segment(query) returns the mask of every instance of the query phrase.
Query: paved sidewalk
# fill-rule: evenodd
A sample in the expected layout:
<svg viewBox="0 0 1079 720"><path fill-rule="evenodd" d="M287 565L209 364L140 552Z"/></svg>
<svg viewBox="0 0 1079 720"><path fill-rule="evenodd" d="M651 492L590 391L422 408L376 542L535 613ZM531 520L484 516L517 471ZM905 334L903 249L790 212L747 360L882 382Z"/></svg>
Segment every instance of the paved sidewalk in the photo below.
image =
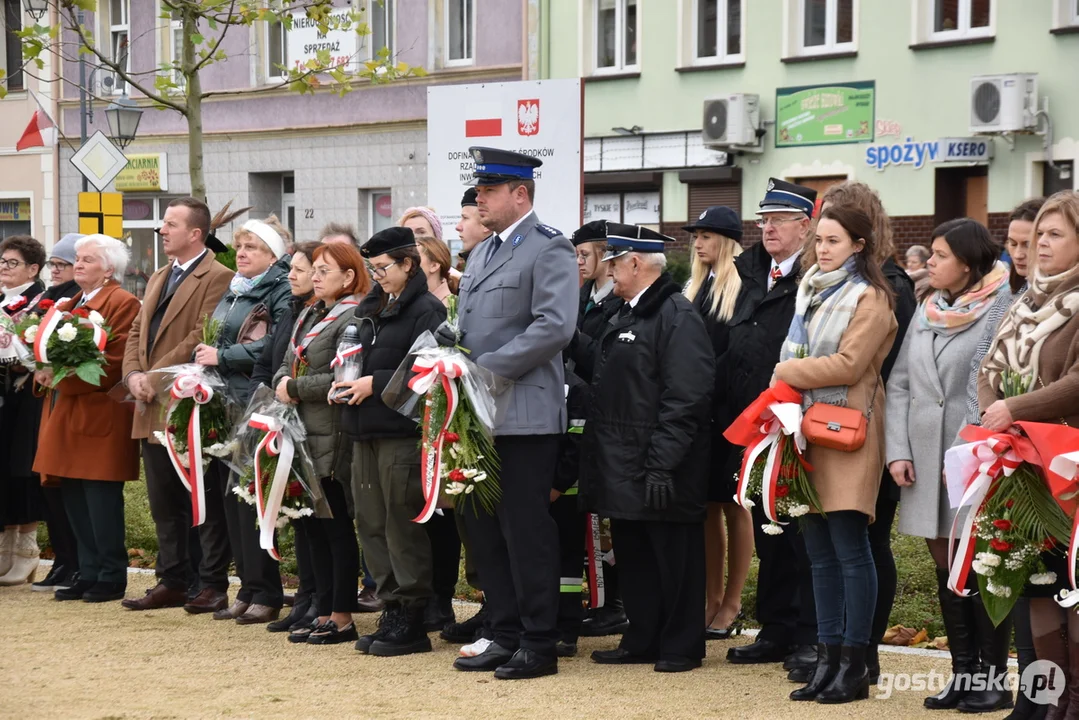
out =
<svg viewBox="0 0 1079 720"><path fill-rule="evenodd" d="M830 707L788 701L787 694L797 686L787 682L779 666L736 666L725 663L726 648L750 639L710 642L704 668L679 675L656 674L650 666L616 667L594 665L587 658L590 651L614 646L613 638L582 639L579 657L561 661L559 675L532 681L498 682L489 674L460 673L450 667L458 649L432 636L435 652L402 658L385 659L359 655L350 644L324 647L288 644L283 634L270 634L261 626L242 626L189 615L178 609L136 613L121 608L118 602L101 605L55 601L50 594L31 592L27 586L0 589L0 606L5 621L0 626L0 718L258 717L262 718L446 718L484 720L507 718L642 720L656 718L800 718L871 717L877 719L931 717L921 706L925 691L894 692L891 698ZM882 653L885 672L948 674L948 661L932 653ZM154 581L150 574L130 574L128 596L140 596ZM356 616L361 633L373 631L376 615ZM463 619L475 606L461 604L457 612Z"/></svg>

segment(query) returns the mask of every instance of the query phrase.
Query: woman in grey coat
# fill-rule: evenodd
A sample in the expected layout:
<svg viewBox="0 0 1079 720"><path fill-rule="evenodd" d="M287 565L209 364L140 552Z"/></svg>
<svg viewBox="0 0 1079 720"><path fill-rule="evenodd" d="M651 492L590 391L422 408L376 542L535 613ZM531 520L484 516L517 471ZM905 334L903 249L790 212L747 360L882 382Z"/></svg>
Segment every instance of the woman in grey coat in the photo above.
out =
<svg viewBox="0 0 1079 720"><path fill-rule="evenodd" d="M889 471L901 489L899 532L925 538L937 569L938 594L951 648L954 673L978 673L976 640L982 640L981 656L988 663L1002 651L1006 660L1010 627L995 631L978 598L961 598L948 589L948 539L955 513L951 508L943 478L943 458L967 420L967 389L971 360L989 320L989 312L1000 293L1007 293L1008 271L997 259L1000 251L984 226L966 217L942 224L933 231L933 252L928 262L929 276L934 291L920 304L887 384L886 427L886 454ZM954 680L941 694L925 699L927 709L957 708L974 711L986 703L1000 708L1001 697L983 697L990 693L968 693L955 687Z"/></svg>

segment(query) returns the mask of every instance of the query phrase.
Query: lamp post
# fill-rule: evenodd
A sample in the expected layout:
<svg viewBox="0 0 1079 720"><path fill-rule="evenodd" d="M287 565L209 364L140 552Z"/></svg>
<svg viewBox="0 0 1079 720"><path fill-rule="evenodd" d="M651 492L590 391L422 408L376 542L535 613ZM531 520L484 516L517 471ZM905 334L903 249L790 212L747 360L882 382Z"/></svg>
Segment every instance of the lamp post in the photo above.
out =
<svg viewBox="0 0 1079 720"><path fill-rule="evenodd" d="M48 11L48 4L47 0L25 0L25 8L27 13L36 21L40 21Z"/></svg>
<svg viewBox="0 0 1079 720"><path fill-rule="evenodd" d="M121 149L125 149L135 138L138 126L143 112L134 101L126 95L122 95L104 109L110 132L111 138Z"/></svg>

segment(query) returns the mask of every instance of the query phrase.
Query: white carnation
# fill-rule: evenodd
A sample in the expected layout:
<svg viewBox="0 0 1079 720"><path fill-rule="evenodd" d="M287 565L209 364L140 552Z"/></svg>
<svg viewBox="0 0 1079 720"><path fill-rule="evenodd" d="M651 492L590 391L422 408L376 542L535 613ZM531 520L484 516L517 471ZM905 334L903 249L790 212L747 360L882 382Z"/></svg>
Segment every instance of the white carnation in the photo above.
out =
<svg viewBox="0 0 1079 720"><path fill-rule="evenodd" d="M91 310L88 315L88 319L96 326L100 327L104 325L105 321L104 317L96 310Z"/></svg>
<svg viewBox="0 0 1079 720"><path fill-rule="evenodd" d="M465 486L464 492L466 495L472 492L473 492L475 486L473 484L469 484Z"/></svg>
<svg viewBox="0 0 1079 720"><path fill-rule="evenodd" d="M765 524L761 526L764 533L770 535L778 535L783 533L782 527L777 524L771 523L769 524Z"/></svg>
<svg viewBox="0 0 1079 720"><path fill-rule="evenodd" d="M314 510L309 507L303 507L299 512L300 516L303 517L314 516Z"/></svg>
<svg viewBox="0 0 1079 720"><path fill-rule="evenodd" d="M987 552L977 553L977 560L981 562L983 565L994 568L999 566L1002 558L994 553Z"/></svg>
<svg viewBox="0 0 1079 720"><path fill-rule="evenodd" d="M803 504L791 506L788 511L788 515L795 518L804 516L810 512L810 506Z"/></svg>
<svg viewBox="0 0 1079 720"><path fill-rule="evenodd" d="M743 503L743 508L749 510L756 506L756 503L751 499L747 497Z"/></svg>
<svg viewBox="0 0 1079 720"><path fill-rule="evenodd" d="M971 567L976 573L985 577L991 577L995 572L994 568L987 565L978 560L972 561Z"/></svg>
<svg viewBox="0 0 1079 720"><path fill-rule="evenodd" d="M463 471L463 475L468 479L474 479L479 472L475 469L468 469Z"/></svg>
<svg viewBox="0 0 1079 720"><path fill-rule="evenodd" d="M275 524L276 528L281 529L287 526L290 521L288 516L282 515L277 518Z"/></svg>
<svg viewBox="0 0 1079 720"><path fill-rule="evenodd" d="M1051 585L1057 583L1057 576L1055 572L1049 572L1034 574L1029 577L1029 582L1034 585Z"/></svg>
<svg viewBox="0 0 1079 720"><path fill-rule="evenodd" d="M160 444L165 445L167 441L164 431L154 431L154 437L158 440Z"/></svg>
<svg viewBox="0 0 1079 720"><path fill-rule="evenodd" d="M999 597L1006 598L1011 597L1012 591L1010 587L995 584L990 580L987 584L987 589L989 593Z"/></svg>
<svg viewBox="0 0 1079 720"><path fill-rule="evenodd" d="M57 332L57 335L62 342L70 342L76 338L77 334L77 328L71 323L66 323L61 326Z"/></svg>
<svg viewBox="0 0 1079 720"><path fill-rule="evenodd" d="M484 472L480 472L474 476L473 479L474 482L477 483L481 482L487 479L487 474Z"/></svg>
<svg viewBox="0 0 1079 720"><path fill-rule="evenodd" d="M33 343L35 339L39 329L39 325L32 325L26 329L23 336L25 341L28 343Z"/></svg>

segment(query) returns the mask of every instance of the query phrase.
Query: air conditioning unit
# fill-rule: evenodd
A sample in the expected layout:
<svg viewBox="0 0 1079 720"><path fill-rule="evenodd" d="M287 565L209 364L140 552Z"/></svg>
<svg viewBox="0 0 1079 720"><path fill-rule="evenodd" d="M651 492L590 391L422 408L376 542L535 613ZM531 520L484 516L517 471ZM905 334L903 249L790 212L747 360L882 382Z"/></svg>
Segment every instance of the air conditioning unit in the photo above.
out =
<svg viewBox="0 0 1079 720"><path fill-rule="evenodd" d="M705 100L703 107L703 143L710 147L755 146L760 142L756 132L760 126L760 110L759 95L755 94L734 93L721 97Z"/></svg>
<svg viewBox="0 0 1079 720"><path fill-rule="evenodd" d="M1035 130L1038 105L1038 86L1036 73L1015 73L998 75L976 76L971 79L970 92L970 133L1001 133Z"/></svg>

